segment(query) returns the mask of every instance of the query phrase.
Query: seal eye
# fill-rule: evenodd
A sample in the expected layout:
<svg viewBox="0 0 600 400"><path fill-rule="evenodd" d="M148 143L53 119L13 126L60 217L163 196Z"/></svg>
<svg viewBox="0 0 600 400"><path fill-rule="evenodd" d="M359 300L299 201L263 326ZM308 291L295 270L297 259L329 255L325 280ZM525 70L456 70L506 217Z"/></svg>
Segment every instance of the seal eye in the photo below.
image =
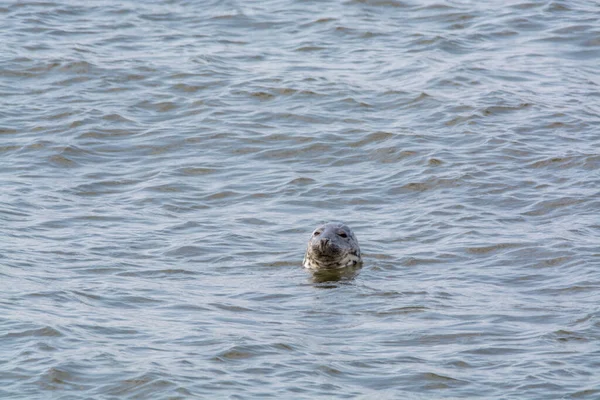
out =
<svg viewBox="0 0 600 400"><path fill-rule="evenodd" d="M339 236L343 238L347 238L347 234L345 232L341 232L337 234L339 235Z"/></svg>
<svg viewBox="0 0 600 400"><path fill-rule="evenodd" d="M317 236L321 234L321 231L317 231L312 234L315 236Z"/></svg>

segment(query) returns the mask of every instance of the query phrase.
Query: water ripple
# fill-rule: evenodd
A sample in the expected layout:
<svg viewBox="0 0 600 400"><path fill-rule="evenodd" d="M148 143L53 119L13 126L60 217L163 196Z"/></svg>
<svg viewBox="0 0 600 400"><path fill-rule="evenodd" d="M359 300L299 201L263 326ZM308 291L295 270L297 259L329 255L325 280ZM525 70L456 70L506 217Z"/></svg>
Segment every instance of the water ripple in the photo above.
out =
<svg viewBox="0 0 600 400"><path fill-rule="evenodd" d="M0 221L1 331L0 395L7 398L193 398L197 397L300 398L596 398L599 266L599 156L598 5L588 1L485 3L436 1L356 0L315 4L288 0L247 3L208 1L201 4L176 0L168 3L82 5L49 1L0 5L4 21L0 75ZM314 276L300 269L305 245L314 226L327 220L343 220L355 229L364 254L365 268L348 276Z"/></svg>

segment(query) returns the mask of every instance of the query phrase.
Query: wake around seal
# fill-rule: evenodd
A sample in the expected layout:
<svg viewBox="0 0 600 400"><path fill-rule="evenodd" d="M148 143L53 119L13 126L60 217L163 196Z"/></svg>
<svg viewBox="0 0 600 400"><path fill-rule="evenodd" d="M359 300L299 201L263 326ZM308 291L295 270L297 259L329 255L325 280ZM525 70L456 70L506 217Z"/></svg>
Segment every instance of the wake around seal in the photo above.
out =
<svg viewBox="0 0 600 400"><path fill-rule="evenodd" d="M327 223L315 229L310 238L305 255L303 263L303 267L313 270L334 270L349 267L356 267L362 264L361 254L357 239L351 229L346 225L342 223Z"/></svg>

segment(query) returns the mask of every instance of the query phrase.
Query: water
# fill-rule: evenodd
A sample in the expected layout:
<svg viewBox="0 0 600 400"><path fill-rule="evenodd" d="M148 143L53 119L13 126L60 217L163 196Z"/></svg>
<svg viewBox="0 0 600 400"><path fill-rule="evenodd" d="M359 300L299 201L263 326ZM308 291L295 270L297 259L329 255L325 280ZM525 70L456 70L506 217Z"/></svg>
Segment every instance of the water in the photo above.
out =
<svg viewBox="0 0 600 400"><path fill-rule="evenodd" d="M600 25L597 1L349 1L173 2L10 2L0 5L0 397L8 399L343 398L409 398L596 399L600 397ZM300 267L308 236L321 221L342 220L354 228L366 261L361 273L352 280L318 282Z"/></svg>

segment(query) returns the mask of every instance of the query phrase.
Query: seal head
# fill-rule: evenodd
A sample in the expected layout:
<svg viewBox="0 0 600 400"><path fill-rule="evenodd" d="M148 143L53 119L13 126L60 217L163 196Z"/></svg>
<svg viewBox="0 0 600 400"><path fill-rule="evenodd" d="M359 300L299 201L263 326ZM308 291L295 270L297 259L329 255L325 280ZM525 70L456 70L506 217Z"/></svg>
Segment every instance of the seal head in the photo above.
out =
<svg viewBox="0 0 600 400"><path fill-rule="evenodd" d="M347 225L340 223L327 223L314 230L308 244L303 263L303 267L314 270L328 270L359 266L362 262L360 250L357 239L352 231Z"/></svg>

